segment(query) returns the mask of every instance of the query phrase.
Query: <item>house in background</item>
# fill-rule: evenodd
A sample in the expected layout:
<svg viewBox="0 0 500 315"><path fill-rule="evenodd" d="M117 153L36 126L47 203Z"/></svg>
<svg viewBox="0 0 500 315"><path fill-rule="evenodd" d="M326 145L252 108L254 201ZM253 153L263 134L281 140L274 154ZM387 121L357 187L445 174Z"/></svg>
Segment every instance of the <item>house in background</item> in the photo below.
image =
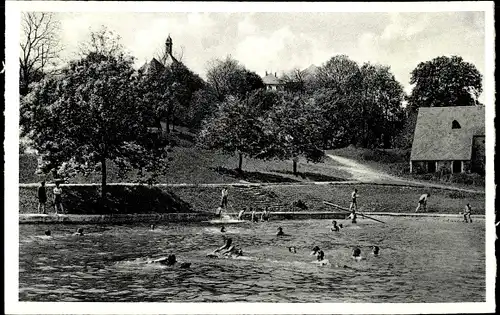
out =
<svg viewBox="0 0 500 315"><path fill-rule="evenodd" d="M457 106L455 107L424 107L419 109L410 158L410 173L429 173L443 171L452 173L475 172L484 173L485 149L485 127L484 123L485 115L484 106Z"/></svg>
<svg viewBox="0 0 500 315"><path fill-rule="evenodd" d="M173 44L172 39L169 34L166 40L165 45L165 54L161 57L161 61L153 57L150 62L146 62L144 65L139 68L139 71L143 73L150 73L155 71L162 70L166 67L168 67L174 64L178 64L180 62L172 55L172 50Z"/></svg>
<svg viewBox="0 0 500 315"><path fill-rule="evenodd" d="M266 88L266 90L281 90L283 89L285 84L277 77L277 73L271 74L273 73L268 73L266 70L265 75L262 79L264 84Z"/></svg>

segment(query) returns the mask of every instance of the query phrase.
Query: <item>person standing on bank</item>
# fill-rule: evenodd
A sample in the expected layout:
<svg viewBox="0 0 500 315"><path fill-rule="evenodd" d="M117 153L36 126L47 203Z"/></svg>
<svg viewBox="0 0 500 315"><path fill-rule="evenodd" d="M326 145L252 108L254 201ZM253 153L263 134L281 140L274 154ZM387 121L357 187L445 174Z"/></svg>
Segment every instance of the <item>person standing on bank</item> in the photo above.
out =
<svg viewBox="0 0 500 315"><path fill-rule="evenodd" d="M426 212L427 208L427 202L430 195L429 193L424 193L426 194L422 194L419 199L417 208L416 208L415 212L417 212L422 208L423 208L423 212Z"/></svg>
<svg viewBox="0 0 500 315"><path fill-rule="evenodd" d="M221 197L221 208L226 209L227 209L228 199L228 191L226 187L225 186L222 190Z"/></svg>
<svg viewBox="0 0 500 315"><path fill-rule="evenodd" d="M471 214L472 208L470 204L468 203L467 203L465 208L464 217L464 222L468 223L468 222L472 223Z"/></svg>
<svg viewBox="0 0 500 315"><path fill-rule="evenodd" d="M53 188L54 201L55 213L57 216L58 212L58 207L60 207L61 213L64 213L64 209L62 203L62 189L59 182L56 182L56 185L54 189Z"/></svg>
<svg viewBox="0 0 500 315"><path fill-rule="evenodd" d="M358 196L357 191L359 190L355 189L354 190L351 195L351 199L352 198L349 210L352 211L353 207L354 208L356 212L358 210L357 205L357 198Z"/></svg>
<svg viewBox="0 0 500 315"><path fill-rule="evenodd" d="M45 181L43 181L40 183L40 187L39 185L37 194L38 198L38 213L46 214L46 208L47 196L46 192ZM43 208L43 212L41 212L41 208Z"/></svg>

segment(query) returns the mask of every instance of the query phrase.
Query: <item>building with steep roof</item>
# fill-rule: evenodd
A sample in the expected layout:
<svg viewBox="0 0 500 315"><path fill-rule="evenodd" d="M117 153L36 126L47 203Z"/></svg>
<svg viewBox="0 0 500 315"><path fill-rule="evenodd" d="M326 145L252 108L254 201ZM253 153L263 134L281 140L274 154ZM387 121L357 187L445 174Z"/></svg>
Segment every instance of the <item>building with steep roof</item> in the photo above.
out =
<svg viewBox="0 0 500 315"><path fill-rule="evenodd" d="M160 61L156 58L152 58L150 62L146 62L144 65L139 68L139 71L146 73L150 73L154 71L162 70L167 67L180 62L173 56L172 51L173 43L172 39L169 34L165 43L165 52Z"/></svg>
<svg viewBox="0 0 500 315"><path fill-rule="evenodd" d="M424 107L419 109L410 158L410 172L417 173L429 173L443 171L454 173L472 172L483 172L485 155L485 126L484 122L485 114L484 106L455 106L451 107Z"/></svg>

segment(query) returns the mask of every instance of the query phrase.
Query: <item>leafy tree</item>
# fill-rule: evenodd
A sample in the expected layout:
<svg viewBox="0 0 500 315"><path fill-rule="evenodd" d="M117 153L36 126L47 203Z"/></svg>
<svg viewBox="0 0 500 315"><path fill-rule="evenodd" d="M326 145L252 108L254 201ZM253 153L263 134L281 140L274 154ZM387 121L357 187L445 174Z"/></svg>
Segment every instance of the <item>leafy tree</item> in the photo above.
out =
<svg viewBox="0 0 500 315"><path fill-rule="evenodd" d="M328 60L326 63L319 67L313 76L309 85L309 89L315 90L321 88L333 89L334 91L342 93L353 92L360 88L361 80L361 74L360 69L357 63L349 58L345 55L337 55Z"/></svg>
<svg viewBox="0 0 500 315"><path fill-rule="evenodd" d="M233 96L228 96L227 99L219 104L216 112L211 118L206 121L199 135L199 142L203 148L219 150L229 154L238 153L239 161L237 170L241 172L242 168L243 156L254 157L260 153L265 145L263 134L263 122L262 118L249 103L248 100L239 99Z"/></svg>
<svg viewBox="0 0 500 315"><path fill-rule="evenodd" d="M415 111L420 107L470 106L478 105L477 99L482 91L482 76L477 69L472 63L466 62L460 56L450 56L452 57L441 56L425 62L420 63L411 73L410 83L414 85L411 94L408 98L408 103L411 109Z"/></svg>
<svg viewBox="0 0 500 315"><path fill-rule="evenodd" d="M317 106L313 99L306 99L305 97L284 92L286 93L279 93L279 98L275 105L268 112L265 122L264 133L266 138L264 150L255 157L269 159L273 158L282 160L289 159L293 159L293 172L297 176L297 164L299 156L305 156L308 161L319 162L323 159L325 153L321 150L323 130L325 123L322 114L321 108Z"/></svg>
<svg viewBox="0 0 500 315"><path fill-rule="evenodd" d="M46 72L51 72L56 64L58 60L61 49L59 40L60 24L53 13L45 12L23 12L21 18L21 24L22 30L21 34L20 47L21 54L19 59L20 63L20 95L25 96L29 91L29 85L42 79Z"/></svg>
<svg viewBox="0 0 500 315"><path fill-rule="evenodd" d="M398 82L390 71L390 67L365 63L360 69L362 77L362 99L361 113L356 116L362 119L358 125L358 129L361 133L360 137L364 147L382 145L385 149L391 146L393 136L401 130L404 116L404 111L402 104L405 94L402 85Z"/></svg>
<svg viewBox="0 0 500 315"><path fill-rule="evenodd" d="M246 69L235 60L229 56L224 60L217 59L210 62L207 71L207 82L215 92L218 100L223 102L226 97L230 95L238 97L243 97L253 90L263 88L264 84L260 76Z"/></svg>
<svg viewBox="0 0 500 315"><path fill-rule="evenodd" d="M69 64L59 76L48 77L34 87L33 91L22 100L21 107L21 125L25 134L29 135L34 147L41 154L42 162L40 169L45 172L55 170L59 175L70 176L79 173L87 174L97 170L101 172L103 205L106 205L106 195L107 173L106 161L112 160L124 172L133 168L138 170L139 175L144 175L143 170L153 174L165 170L166 142L150 133L149 128L153 114L149 108L137 100L137 80L134 75L133 59L119 50L105 50L102 46L116 47L117 43L100 43L96 42L88 46L95 45L94 49L89 49L86 56Z"/></svg>

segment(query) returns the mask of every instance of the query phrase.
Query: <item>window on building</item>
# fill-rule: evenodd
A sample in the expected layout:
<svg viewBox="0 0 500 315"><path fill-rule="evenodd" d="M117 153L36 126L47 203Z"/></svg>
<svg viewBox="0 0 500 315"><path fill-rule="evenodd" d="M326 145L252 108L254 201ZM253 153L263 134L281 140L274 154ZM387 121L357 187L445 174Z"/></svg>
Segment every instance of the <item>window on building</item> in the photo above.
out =
<svg viewBox="0 0 500 315"><path fill-rule="evenodd" d="M459 121L454 120L452 123L452 129L460 129L461 127L459 123L457 122Z"/></svg>

